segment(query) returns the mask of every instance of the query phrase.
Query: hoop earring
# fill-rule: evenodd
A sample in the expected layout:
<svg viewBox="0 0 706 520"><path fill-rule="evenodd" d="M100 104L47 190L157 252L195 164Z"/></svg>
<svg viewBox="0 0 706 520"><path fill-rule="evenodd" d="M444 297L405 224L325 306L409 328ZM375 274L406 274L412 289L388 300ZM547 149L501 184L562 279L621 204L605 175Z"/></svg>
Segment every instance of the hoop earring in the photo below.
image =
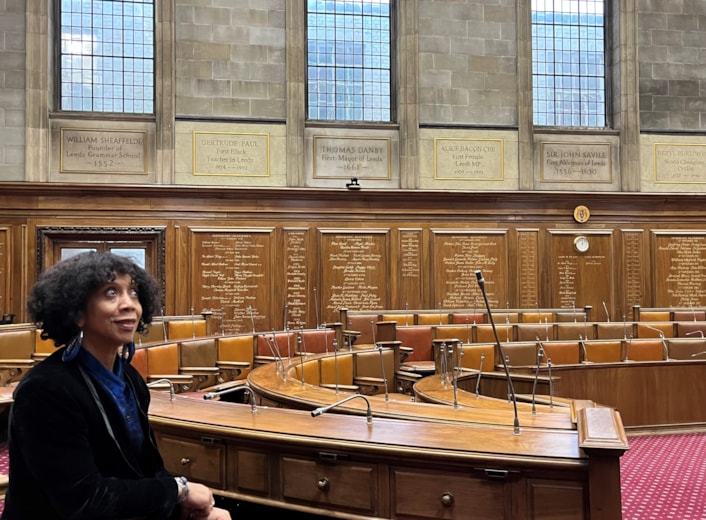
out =
<svg viewBox="0 0 706 520"><path fill-rule="evenodd" d="M83 332L84 331L80 330L78 335L73 338L67 346L62 356L62 361L69 361L73 360L77 356L80 349L83 337Z"/></svg>

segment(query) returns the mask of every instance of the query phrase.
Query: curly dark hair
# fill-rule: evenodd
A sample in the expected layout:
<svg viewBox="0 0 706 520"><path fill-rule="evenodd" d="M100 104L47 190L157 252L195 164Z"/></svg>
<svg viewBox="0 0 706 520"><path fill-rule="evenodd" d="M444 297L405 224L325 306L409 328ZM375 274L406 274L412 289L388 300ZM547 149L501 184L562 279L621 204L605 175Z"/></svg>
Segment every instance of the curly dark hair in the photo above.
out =
<svg viewBox="0 0 706 520"><path fill-rule="evenodd" d="M33 321L41 327L43 339L52 339L57 346L64 345L79 334L80 330L77 323L86 308L87 301L92 292L115 279L119 275L129 275L137 287L138 299L142 307L142 316L137 328L138 333L144 332L147 324L151 323L159 298L159 286L153 277L129 258L111 253L90 251L73 256L54 265L41 274L30 292L28 300L28 310Z"/></svg>

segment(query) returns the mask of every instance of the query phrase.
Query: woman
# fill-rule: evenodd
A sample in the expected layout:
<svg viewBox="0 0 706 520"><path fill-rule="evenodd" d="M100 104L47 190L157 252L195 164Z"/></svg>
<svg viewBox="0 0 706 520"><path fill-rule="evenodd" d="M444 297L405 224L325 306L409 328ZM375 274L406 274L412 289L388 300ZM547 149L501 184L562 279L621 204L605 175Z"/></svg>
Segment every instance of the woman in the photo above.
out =
<svg viewBox="0 0 706 520"><path fill-rule="evenodd" d="M148 422L149 391L143 379L130 363L134 351L133 336L151 322L157 301L158 289L154 279L129 259L109 253L87 252L64 260L42 274L29 295L28 309L33 320L41 325L43 337L53 339L56 345L65 345L29 371L16 388L10 417L9 436L10 469L8 490L2 519L120 519L124 518L169 519L189 518L213 520L231 519L227 511L214 507L213 495L208 487L172 476L165 469Z"/></svg>

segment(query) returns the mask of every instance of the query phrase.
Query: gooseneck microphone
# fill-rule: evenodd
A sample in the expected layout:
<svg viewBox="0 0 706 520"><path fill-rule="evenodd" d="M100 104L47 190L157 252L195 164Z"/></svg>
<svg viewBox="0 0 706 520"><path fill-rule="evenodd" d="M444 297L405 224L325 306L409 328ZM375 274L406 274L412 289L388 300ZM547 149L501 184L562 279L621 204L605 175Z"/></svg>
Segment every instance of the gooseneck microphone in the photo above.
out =
<svg viewBox="0 0 706 520"><path fill-rule="evenodd" d="M360 394L352 394L341 400L326 406L317 408L311 411L312 418L319 416L335 407L336 407L352 399L357 398L361 398L366 402L367 406L366 416L368 425L372 425L372 412L370 403L368 399L364 395Z"/></svg>
<svg viewBox="0 0 706 520"><path fill-rule="evenodd" d="M517 407L517 401L513 383L509 371L507 360L504 354L498 335L497 329L493 318L492 313L485 289L485 282L481 270L476 270L475 272L478 284L484 300L485 305L491 325L498 350L503 361L503 365L513 403L514 413L514 427L513 431L514 435L520 435L521 432Z"/></svg>

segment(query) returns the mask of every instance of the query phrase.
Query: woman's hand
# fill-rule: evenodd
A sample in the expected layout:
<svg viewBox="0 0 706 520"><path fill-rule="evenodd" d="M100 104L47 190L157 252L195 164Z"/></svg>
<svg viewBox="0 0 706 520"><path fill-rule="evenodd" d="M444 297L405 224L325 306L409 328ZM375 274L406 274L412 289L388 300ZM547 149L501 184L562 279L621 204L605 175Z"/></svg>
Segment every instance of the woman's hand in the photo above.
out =
<svg viewBox="0 0 706 520"><path fill-rule="evenodd" d="M214 508L215 500L211 491L207 486L197 483L189 482L189 492L181 504L184 518L198 520L231 520L231 516L228 511L220 508Z"/></svg>

